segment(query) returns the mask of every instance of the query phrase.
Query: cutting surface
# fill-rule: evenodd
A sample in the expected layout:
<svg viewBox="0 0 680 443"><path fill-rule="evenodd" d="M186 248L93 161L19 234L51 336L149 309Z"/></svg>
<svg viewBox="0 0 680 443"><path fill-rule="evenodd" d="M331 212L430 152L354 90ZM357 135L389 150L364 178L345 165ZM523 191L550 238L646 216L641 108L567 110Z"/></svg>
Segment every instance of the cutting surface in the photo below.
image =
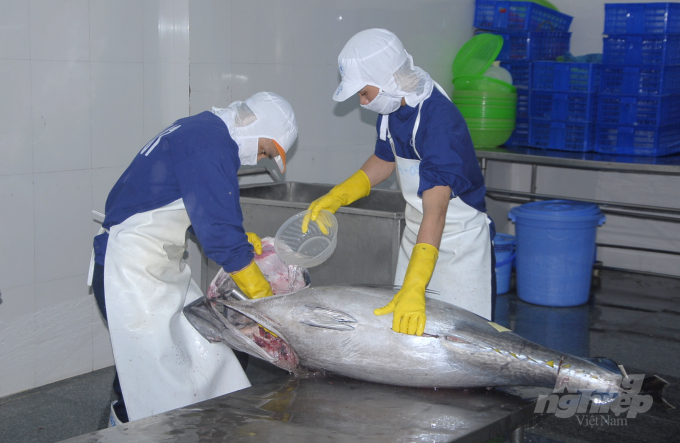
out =
<svg viewBox="0 0 680 443"><path fill-rule="evenodd" d="M496 390L479 389L475 390L428 389L406 388L369 383L331 376L302 379L285 377L211 400L124 425L65 440L70 443L149 441L178 442L290 442L313 441L342 442L454 442L483 442L517 428L534 416L534 404Z"/></svg>

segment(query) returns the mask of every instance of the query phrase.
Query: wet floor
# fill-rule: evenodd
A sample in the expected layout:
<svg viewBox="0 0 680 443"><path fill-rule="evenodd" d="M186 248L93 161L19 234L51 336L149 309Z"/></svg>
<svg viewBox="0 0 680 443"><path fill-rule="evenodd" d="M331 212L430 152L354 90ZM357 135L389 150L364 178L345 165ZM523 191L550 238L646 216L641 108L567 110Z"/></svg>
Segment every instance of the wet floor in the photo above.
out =
<svg viewBox="0 0 680 443"><path fill-rule="evenodd" d="M680 280L653 276L606 270L601 273L601 283L587 304L570 308L552 308L533 305L519 300L514 291L499 296L496 308L496 321L528 339L561 351L584 357L607 357L623 365L630 374L656 374L671 382L664 395L670 403L680 406ZM51 443L98 430L107 424L113 374L112 367L0 399L0 442ZM629 442L663 442L680 441L680 409L669 410L655 403L651 410L626 421L587 417L558 418L552 415L537 416L526 429L525 441L534 443ZM255 386L285 373L260 361L252 361L246 372ZM493 442L505 442L506 438L500 437Z"/></svg>

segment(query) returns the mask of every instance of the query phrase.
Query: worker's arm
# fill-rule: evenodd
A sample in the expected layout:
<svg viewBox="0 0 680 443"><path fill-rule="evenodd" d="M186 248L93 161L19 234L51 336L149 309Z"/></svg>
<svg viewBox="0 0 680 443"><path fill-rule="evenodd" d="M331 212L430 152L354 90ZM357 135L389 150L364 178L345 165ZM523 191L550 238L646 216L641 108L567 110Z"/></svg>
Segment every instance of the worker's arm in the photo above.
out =
<svg viewBox="0 0 680 443"><path fill-rule="evenodd" d="M393 162L388 162L380 159L373 154L362 167L346 180L336 186L323 196L312 202L308 208L308 212L303 219L301 229L303 233L307 233L309 221L316 221L322 232L327 233L327 228L320 218L318 219L320 210L326 210L334 214L340 207L348 205L359 199L369 195L371 187L385 180L391 174L395 167Z"/></svg>
<svg viewBox="0 0 680 443"><path fill-rule="evenodd" d="M360 169L366 174L370 181L371 188L388 179L395 169L396 165L395 162L390 162L380 159L374 153L364 164Z"/></svg>
<svg viewBox="0 0 680 443"><path fill-rule="evenodd" d="M423 335L426 322L425 307L426 309L425 291L434 270L436 263L451 192L449 186L436 186L423 192L423 218L417 239L417 243L413 248L402 286L391 302L385 306L374 311L375 315L384 315L393 312L393 321L392 330L407 334Z"/></svg>
<svg viewBox="0 0 680 443"><path fill-rule="evenodd" d="M451 188L448 186L436 186L423 192L422 196L423 208L423 217L417 238L417 243L425 243L434 246L437 250L439 248L445 223L447 210L451 196Z"/></svg>

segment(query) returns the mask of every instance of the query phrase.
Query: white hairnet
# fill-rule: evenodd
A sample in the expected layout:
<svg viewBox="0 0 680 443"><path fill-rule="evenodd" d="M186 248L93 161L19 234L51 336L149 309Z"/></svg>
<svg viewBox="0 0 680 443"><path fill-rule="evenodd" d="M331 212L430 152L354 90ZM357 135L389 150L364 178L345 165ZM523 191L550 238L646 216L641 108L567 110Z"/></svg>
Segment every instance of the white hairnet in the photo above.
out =
<svg viewBox="0 0 680 443"><path fill-rule="evenodd" d="M259 138L267 138L275 141L280 155L275 158L281 172L285 172L286 159L285 155L296 140L297 134L297 125L292 106L282 97L272 92L259 92L246 100L233 102L226 108L213 108L213 112L221 118L226 124L234 141L239 145L239 154L242 164L251 165L257 162L257 143Z"/></svg>
<svg viewBox="0 0 680 443"><path fill-rule="evenodd" d="M413 64L413 59L406 51L397 36L388 30L375 28L362 31L354 35L345 45L337 59L342 80L333 97L335 101L344 101L367 85L371 85L379 88L390 94L405 98L408 105L415 106L430 96L433 88L433 82L429 74Z"/></svg>

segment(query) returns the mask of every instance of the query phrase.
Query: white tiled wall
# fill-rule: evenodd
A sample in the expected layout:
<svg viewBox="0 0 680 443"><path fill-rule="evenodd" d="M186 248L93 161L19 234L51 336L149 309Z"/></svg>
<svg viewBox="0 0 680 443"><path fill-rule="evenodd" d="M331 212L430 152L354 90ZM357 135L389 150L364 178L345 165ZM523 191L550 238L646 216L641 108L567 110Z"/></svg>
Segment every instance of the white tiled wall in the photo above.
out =
<svg viewBox="0 0 680 443"><path fill-rule="evenodd" d="M275 91L288 99L296 111L301 135L289 154L288 180L337 183L356 170L373 151L375 115L360 109L356 100L337 105L331 97L339 81L336 56L350 35L369 27L386 27L398 33L417 62L447 88L450 68L455 51L471 36L472 1L343 0L334 2L315 0L0 0L0 167L0 397L113 364L108 334L85 281L93 235L100 225L93 221L92 209L102 212L109 190L144 143L177 118L244 99L261 90Z"/></svg>

